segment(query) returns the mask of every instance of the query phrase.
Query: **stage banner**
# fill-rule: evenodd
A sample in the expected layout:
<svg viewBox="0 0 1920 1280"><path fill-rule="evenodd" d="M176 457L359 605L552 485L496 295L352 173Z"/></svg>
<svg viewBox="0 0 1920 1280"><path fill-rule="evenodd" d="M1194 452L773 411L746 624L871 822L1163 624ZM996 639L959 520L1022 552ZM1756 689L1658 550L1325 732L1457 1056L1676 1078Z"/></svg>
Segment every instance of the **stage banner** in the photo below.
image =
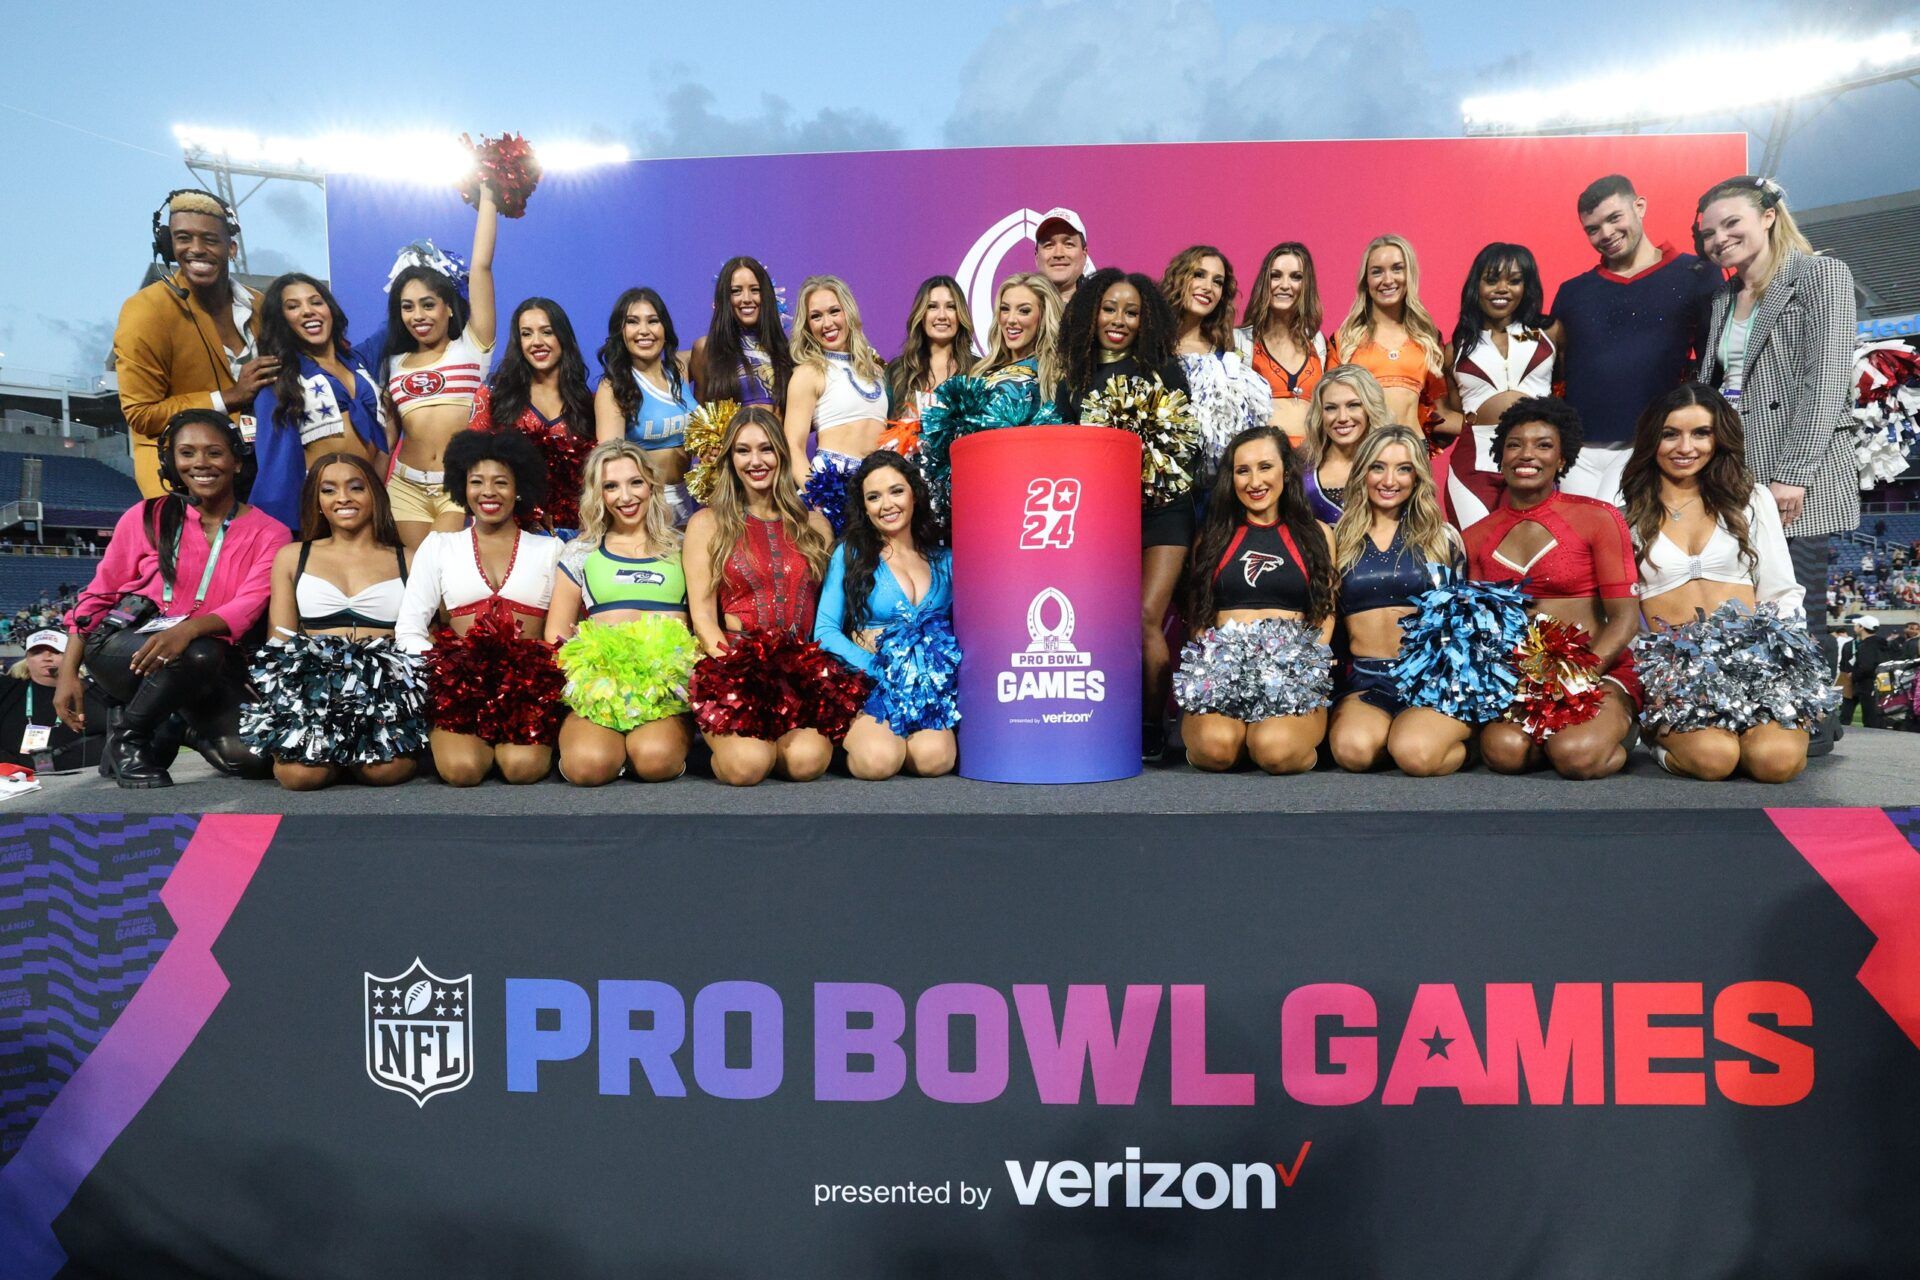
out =
<svg viewBox="0 0 1920 1280"><path fill-rule="evenodd" d="M1014 783L1098 782L1133 777L1140 772L1141 677L1140 440L1116 428L1069 425L1010 428L976 433L953 445L951 471L955 629L963 654L959 693L958 770L965 778Z"/></svg>
<svg viewBox="0 0 1920 1280"><path fill-rule="evenodd" d="M1062 1277L1070 1276L1877 1277L1920 1275L1920 810L1473 814L654 817L640 827L552 817L26 818L0 831L0 1041L6 1121L0 1155L0 1271L12 1280L73 1276Z"/></svg>
<svg viewBox="0 0 1920 1280"><path fill-rule="evenodd" d="M1315 254L1329 330L1352 304L1364 245L1383 232L1407 236L1420 256L1422 299L1449 332L1467 269L1480 246L1497 240L1527 244L1536 254L1550 298L1559 282L1596 264L1574 208L1578 192L1598 177L1623 172L1648 200L1648 234L1684 249L1697 198L1715 181L1747 170L1745 134L1167 144L939 150L648 160L544 179L523 220L502 222L496 264L502 324L520 299L545 295L567 308L591 363L616 296L628 286L650 284L666 299L683 351L708 328L718 270L727 258L748 253L765 261L791 310L804 277L832 273L848 281L874 344L888 356L898 351L917 284L936 273L956 276L968 298L977 333L991 330L996 283L1034 266L1032 234L1045 210L1068 207L1085 221L1090 262L1159 276L1175 253L1195 242L1218 246L1237 268L1243 304L1266 251L1283 240L1302 240ZM335 173L325 183L331 283L361 337L386 315L385 286L397 249L421 236L466 255L474 216L453 192Z"/></svg>

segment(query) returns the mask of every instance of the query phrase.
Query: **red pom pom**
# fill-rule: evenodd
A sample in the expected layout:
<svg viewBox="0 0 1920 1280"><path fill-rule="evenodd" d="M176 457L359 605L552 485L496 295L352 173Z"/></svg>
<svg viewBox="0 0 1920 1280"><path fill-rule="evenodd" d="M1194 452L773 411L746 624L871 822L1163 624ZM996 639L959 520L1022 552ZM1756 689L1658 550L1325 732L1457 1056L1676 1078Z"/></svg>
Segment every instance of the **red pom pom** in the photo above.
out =
<svg viewBox="0 0 1920 1280"><path fill-rule="evenodd" d="M477 144L468 135L461 134L461 142L474 152L475 168L461 184L460 191L466 202L478 208L482 186L491 190L498 210L504 217L517 218L524 216L529 198L538 185L542 175L541 166L531 146L519 134L506 134L493 139L484 135Z"/></svg>
<svg viewBox="0 0 1920 1280"><path fill-rule="evenodd" d="M1536 742L1543 743L1559 730L1591 720L1599 713L1605 694L1599 684L1599 661L1591 651L1586 633L1577 627L1540 614L1531 621L1527 633L1514 650L1520 679L1508 718L1522 725Z"/></svg>
<svg viewBox="0 0 1920 1280"><path fill-rule="evenodd" d="M774 740L798 728L814 727L833 740L840 740L863 705L869 688L866 676L847 667L815 644L781 630L761 630L730 636L726 655L703 658L694 668L688 696L699 727L706 733Z"/></svg>
<svg viewBox="0 0 1920 1280"><path fill-rule="evenodd" d="M554 646L521 634L516 613L497 596L482 607L464 637L446 628L436 634L434 647L427 655L430 684L430 722L435 729L475 736L491 744L552 745L568 709L561 697L566 680L553 660Z"/></svg>
<svg viewBox="0 0 1920 1280"><path fill-rule="evenodd" d="M542 449L548 466L548 496L545 505L532 514L534 521L550 528L578 529L580 524L579 502L585 459L595 446L595 442L581 439L561 423L553 428L540 432L534 437Z"/></svg>

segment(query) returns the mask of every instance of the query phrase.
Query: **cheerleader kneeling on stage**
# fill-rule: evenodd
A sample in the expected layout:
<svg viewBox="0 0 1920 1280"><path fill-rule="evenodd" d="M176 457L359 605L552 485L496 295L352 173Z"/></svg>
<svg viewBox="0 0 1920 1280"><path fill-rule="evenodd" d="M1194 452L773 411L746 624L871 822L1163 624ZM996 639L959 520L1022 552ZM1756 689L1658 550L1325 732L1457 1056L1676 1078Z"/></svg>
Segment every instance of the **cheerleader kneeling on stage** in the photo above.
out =
<svg viewBox="0 0 1920 1280"><path fill-rule="evenodd" d="M1227 444L1185 575L1182 596L1189 626L1204 628L1185 645L1174 678L1175 697L1183 712L1182 735L1190 764L1219 772L1248 759L1270 774L1290 774L1312 770L1325 735L1332 680L1331 638L1336 590L1331 529L1312 515L1284 433L1269 425L1238 432Z"/></svg>
<svg viewBox="0 0 1920 1280"><path fill-rule="evenodd" d="M884 780L906 770L923 778L949 773L956 763L957 684L961 654L951 624L952 592L951 558L919 467L891 450L869 453L854 474L845 538L833 555L821 593L813 637L821 646L874 683L863 709L845 734L849 771L862 780Z"/></svg>
<svg viewBox="0 0 1920 1280"><path fill-rule="evenodd" d="M1820 651L1805 630L1803 589L1796 579L1776 500L1746 467L1743 425L1738 413L1718 391L1700 384L1685 384L1650 404L1640 419L1621 481L1642 578L1641 610L1651 630L1635 638L1633 648L1646 694L1641 718L1657 762L1674 774L1717 782L1739 771L1760 782L1785 783L1805 769L1811 724L1836 706L1839 697Z"/></svg>
<svg viewBox="0 0 1920 1280"><path fill-rule="evenodd" d="M553 743L567 706L560 698L564 680L542 635L562 543L558 538L526 531L519 522L545 499L545 462L537 447L522 433L463 431L453 437L445 452L445 482L449 495L469 512L473 523L464 531L430 533L416 552L395 632L403 650L426 655L429 668L432 760L442 780L454 786L477 786L496 765L507 783L541 782L551 769ZM436 615L443 612L449 625L432 631Z"/></svg>
<svg viewBox="0 0 1920 1280"><path fill-rule="evenodd" d="M288 790L313 791L347 777L372 786L396 785L412 778L427 744L427 680L424 660L402 650L393 635L409 573L409 556L400 543L386 490L373 466L358 453L335 453L319 457L305 479L298 506L301 540L280 549L272 569L271 638L253 657L249 676L255 699L241 709L240 734L272 759L274 776Z"/></svg>
<svg viewBox="0 0 1920 1280"><path fill-rule="evenodd" d="M844 736L867 696L866 680L809 639L832 542L826 519L802 505L778 418L765 406L749 405L734 414L722 439L720 465L711 503L689 521L683 555L692 625L706 655L695 666L688 695L697 723L711 749L715 778L730 785L751 786L774 774L795 782L816 779L830 764L834 742Z"/></svg>
<svg viewBox="0 0 1920 1280"><path fill-rule="evenodd" d="M683 774L692 735L685 693L699 647L687 623L687 592L670 489L661 483L655 456L629 440L618 439L596 446L583 466L584 486L579 502L580 535L562 554L546 624L546 639L560 644L557 661L566 678L564 697L571 710L559 732L561 775L575 785L597 786L612 781L625 767L643 782L669 781Z"/></svg>

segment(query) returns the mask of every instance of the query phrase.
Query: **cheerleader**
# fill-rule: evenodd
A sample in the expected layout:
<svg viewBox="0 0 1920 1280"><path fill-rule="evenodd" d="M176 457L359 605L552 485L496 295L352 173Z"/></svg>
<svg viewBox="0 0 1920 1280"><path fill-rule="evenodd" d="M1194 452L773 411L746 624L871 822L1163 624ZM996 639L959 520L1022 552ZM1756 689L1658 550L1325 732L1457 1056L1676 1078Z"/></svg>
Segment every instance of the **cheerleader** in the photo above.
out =
<svg viewBox="0 0 1920 1280"><path fill-rule="evenodd" d="M674 508L677 523L683 525L692 508L683 482L690 463L685 436L690 417L698 407L687 356L681 352L675 326L663 300L655 290L644 286L623 291L609 315L607 336L598 354L603 375L594 397L597 439L600 443L626 438L651 455L651 473Z"/></svg>
<svg viewBox="0 0 1920 1280"><path fill-rule="evenodd" d="M1273 417L1269 385L1253 371L1237 349L1232 316L1238 287L1230 263L1216 247L1197 244L1181 252L1169 263L1159 287L1177 322L1175 350L1186 375L1193 407L1200 424L1205 475L1210 479L1221 464L1227 442L1244 430L1268 424Z"/></svg>
<svg viewBox="0 0 1920 1280"><path fill-rule="evenodd" d="M1030 381L1038 384L1043 393L1058 384L1061 372L1057 349L1063 308L1058 295L1045 277L1034 273L1016 273L1001 284L996 294L995 325L990 335L987 354L974 372L991 384L1006 381Z"/></svg>
<svg viewBox="0 0 1920 1280"><path fill-rule="evenodd" d="M831 761L833 741L843 736L866 696L865 681L811 641L821 580L830 559L832 540L824 516L805 509L793 480L779 419L768 406L747 406L735 413L725 429L712 502L689 521L683 557L692 625L706 655L694 668L689 695L696 721L711 749L715 777L728 785L753 786L773 773L792 781L811 781L825 771Z"/></svg>
<svg viewBox="0 0 1920 1280"><path fill-rule="evenodd" d="M561 557L545 628L547 641L561 644L556 661L567 679L564 696L571 710L559 732L560 774L575 785L596 786L612 781L625 766L643 782L669 781L683 773L692 735L685 690L699 648L688 626L686 585L680 556L681 538L665 486L656 481L654 456L621 438L598 446L584 464L585 487L580 497L581 533Z"/></svg>
<svg viewBox="0 0 1920 1280"><path fill-rule="evenodd" d="M1368 244L1356 280L1354 302L1333 338L1331 359L1364 367L1383 388L1393 421L1420 430L1433 450L1449 442L1460 429L1460 416L1447 407L1443 348L1439 328L1419 298L1419 266L1411 244L1398 235L1384 235Z"/></svg>
<svg viewBox="0 0 1920 1280"><path fill-rule="evenodd" d="M1408 775L1428 777L1454 773L1465 763L1473 726L1428 707L1410 705L1401 693L1393 671L1401 649L1402 622L1417 613L1417 599L1437 585L1436 565L1463 573L1466 563L1458 535L1444 522L1422 437L1408 427L1389 425L1367 435L1352 465L1359 500L1349 502L1334 529L1335 564L1340 574L1339 610L1348 660L1341 668L1329 734L1331 753L1341 768L1360 773L1379 767L1387 758Z"/></svg>
<svg viewBox="0 0 1920 1280"><path fill-rule="evenodd" d="M1268 251L1247 303L1241 327L1235 330L1236 351L1269 386L1273 424L1281 428L1296 448L1304 441L1308 413L1315 387L1328 366L1328 342L1321 330L1323 311L1312 254L1303 243L1287 241Z"/></svg>
<svg viewBox="0 0 1920 1280"><path fill-rule="evenodd" d="M864 708L846 733L845 744L850 772L862 780L885 780L905 769L923 778L944 775L955 767L959 649L952 628L951 558L918 466L894 452L869 453L854 476L853 489L859 501L850 513L845 538L834 552L821 592L813 636L821 647L875 682Z"/></svg>
<svg viewBox="0 0 1920 1280"><path fill-rule="evenodd" d="M260 352L279 361L277 377L256 395L252 410L257 425L254 442L256 475L248 501L289 528L301 527L304 508L303 485L320 457L348 451L371 461L376 474L384 474L394 441L377 380L347 341L347 318L324 283L303 273L288 273L272 281L261 304Z"/></svg>
<svg viewBox="0 0 1920 1280"><path fill-rule="evenodd" d="M800 295L802 321L793 340L794 373L787 398L784 420L787 446L805 504L825 515L836 536L844 529L847 517L849 481L863 458L877 448L887 425L885 414L886 388L884 363L864 335L859 309L845 283L834 276L813 276L804 281ZM808 465L809 436L816 438L817 449Z"/></svg>
<svg viewBox="0 0 1920 1280"><path fill-rule="evenodd" d="M569 318L556 301L535 296L522 302L514 312L508 331L513 340L502 355L500 366L476 395L469 427L478 431L518 429L537 445L547 462L547 503L528 512L528 525L550 532L571 532L579 526L578 498L584 459L594 444L594 403L588 388L584 359Z"/></svg>
<svg viewBox="0 0 1920 1280"><path fill-rule="evenodd" d="M1316 518L1331 524L1337 522L1345 509L1347 488L1362 441L1374 431L1392 424L1385 396L1378 382L1362 367L1342 363L1327 371L1317 385L1308 415L1302 461L1304 491Z"/></svg>
<svg viewBox="0 0 1920 1280"><path fill-rule="evenodd" d="M1578 412L1557 398L1528 398L1509 406L1495 428L1494 446L1502 460L1503 506L1464 532L1471 575L1480 581L1521 584L1531 596L1530 653L1522 663L1549 674L1518 701L1509 720L1487 725L1481 736L1482 755L1495 772L1518 773L1549 765L1565 778L1587 780L1609 776L1624 767L1635 727L1641 689L1629 645L1639 626L1635 559L1626 525L1612 504L1563 493L1557 485L1578 456L1582 438Z"/></svg>
<svg viewBox="0 0 1920 1280"><path fill-rule="evenodd" d="M909 458L918 450L920 416L934 401L934 389L950 377L971 372L979 360L974 351L974 330L964 291L951 276L933 276L919 286L908 318L906 339L899 355L887 365L889 433L882 443Z"/></svg>
<svg viewBox="0 0 1920 1280"><path fill-rule="evenodd" d="M281 548L274 561L269 619L273 637L255 654L250 672L254 700L243 708L239 731L253 746L272 757L274 777L289 791L314 791L347 777L374 787L396 785L412 778L427 743L425 666L419 658L401 651L393 637L409 569L409 555L400 543L385 489L371 464L359 454L338 453L319 457L307 477L299 504L302 541Z"/></svg>
<svg viewBox="0 0 1920 1280"><path fill-rule="evenodd" d="M1064 420L1081 422L1083 402L1119 378L1157 379L1169 390L1188 392L1187 376L1173 351L1175 320L1171 309L1149 278L1108 267L1086 279L1068 310L1060 346L1064 371L1053 397ZM1164 625L1194 531L1194 496L1189 492L1171 501L1156 504L1142 511L1142 597L1143 757L1158 760L1166 740L1161 718L1168 699L1171 657Z"/></svg>
<svg viewBox="0 0 1920 1280"><path fill-rule="evenodd" d="M400 442L386 480L396 526L406 547L417 548L429 532L461 530L467 519L458 499L445 487L442 462L447 443L468 424L491 362L497 320L493 268L498 216L493 190L481 185L465 298L453 278L427 265L407 265L391 281L386 332L387 395L397 418Z"/></svg>
<svg viewBox="0 0 1920 1280"><path fill-rule="evenodd" d="M560 698L564 682L542 633L562 544L558 538L526 531L521 522L545 497L544 458L522 433L466 431L455 436L446 449L446 483L473 519L469 529L431 534L417 550L394 632L405 652L429 655L431 755L441 779L453 786L477 786L495 765L509 784L544 780L551 767L553 740L567 708ZM429 634L436 615L443 611L449 625Z"/></svg>
<svg viewBox="0 0 1920 1280"><path fill-rule="evenodd" d="M1744 430L1738 411L1716 390L1692 382L1650 403L1640 418L1621 482L1641 573L1641 611L1651 630L1633 640L1635 657L1646 691L1642 720L1658 763L1675 774L1717 782L1739 771L1760 782L1788 782L1807 766L1810 725L1838 702L1828 668L1806 631L1802 588L1795 577L1777 501L1746 466Z"/></svg>
<svg viewBox="0 0 1920 1280"><path fill-rule="evenodd" d="M1313 769L1325 733L1332 684L1330 638L1334 627L1336 590L1331 530L1311 514L1284 433L1270 425L1244 430L1228 442L1187 567L1183 593L1187 622L1199 632L1183 649L1174 684L1189 762L1203 770L1224 771L1247 759L1270 774L1294 774Z"/></svg>
<svg viewBox="0 0 1920 1280"><path fill-rule="evenodd" d="M1463 286L1458 317L1447 356L1448 409L1464 413L1462 435L1448 462L1444 495L1455 525L1462 528L1483 517L1500 502L1500 464L1492 449L1493 427L1507 407L1525 397L1550 395L1564 339L1561 325L1545 313L1544 290L1532 252L1519 244L1493 243L1479 251Z"/></svg>
<svg viewBox="0 0 1920 1280"><path fill-rule="evenodd" d="M776 291L766 268L753 258L742 256L727 260L717 278L709 333L695 341L691 360L699 401L733 400L744 406L769 406L778 414L785 404L794 364L779 311Z"/></svg>

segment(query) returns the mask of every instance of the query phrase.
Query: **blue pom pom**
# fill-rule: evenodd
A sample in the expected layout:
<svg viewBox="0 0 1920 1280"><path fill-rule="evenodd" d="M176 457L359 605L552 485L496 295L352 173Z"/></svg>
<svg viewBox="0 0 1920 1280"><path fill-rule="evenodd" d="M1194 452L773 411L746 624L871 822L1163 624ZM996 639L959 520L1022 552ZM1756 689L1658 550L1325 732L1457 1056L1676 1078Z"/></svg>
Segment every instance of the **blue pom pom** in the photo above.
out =
<svg viewBox="0 0 1920 1280"><path fill-rule="evenodd" d="M830 525L836 538L844 533L847 519L851 478L858 468L858 463L837 457L823 455L815 459L815 466L802 490L802 500L808 507L821 513Z"/></svg>
<svg viewBox="0 0 1920 1280"><path fill-rule="evenodd" d="M1422 706L1468 724L1484 724L1499 719L1513 701L1520 679L1513 652L1526 631L1528 597L1518 585L1467 581L1449 566L1437 567L1437 586L1413 599L1417 612L1401 620L1402 642L1392 673L1402 699L1410 706Z"/></svg>
<svg viewBox="0 0 1920 1280"><path fill-rule="evenodd" d="M916 731L952 729L959 721L957 690L961 651L948 618L932 613L906 614L887 626L876 643L875 684L865 706L866 713L887 724L894 734L905 737Z"/></svg>

